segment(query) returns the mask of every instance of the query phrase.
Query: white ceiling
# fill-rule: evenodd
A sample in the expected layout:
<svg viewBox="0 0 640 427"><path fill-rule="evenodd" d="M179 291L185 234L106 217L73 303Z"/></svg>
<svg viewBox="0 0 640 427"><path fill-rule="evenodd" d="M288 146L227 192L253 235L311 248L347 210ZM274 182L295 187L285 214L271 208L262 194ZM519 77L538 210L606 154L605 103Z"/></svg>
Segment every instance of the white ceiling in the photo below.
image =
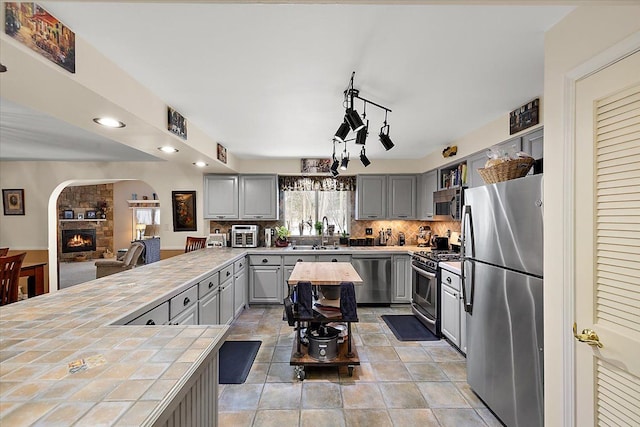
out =
<svg viewBox="0 0 640 427"><path fill-rule="evenodd" d="M384 118L381 110L367 106L370 128L366 154L371 158L412 159L441 149L457 138L505 114L543 93L543 33L572 10L572 6L510 6L496 5L474 6L413 5L214 3L149 3L41 2L46 9L172 107L238 158L277 158L330 157L331 139L343 117L343 93L354 70L356 87L362 96L393 110L389 115L390 135L396 146L386 153L376 137ZM131 147L124 152L107 154L132 159ZM362 113L362 105L356 102L356 108ZM81 145L76 137L73 147Z"/></svg>

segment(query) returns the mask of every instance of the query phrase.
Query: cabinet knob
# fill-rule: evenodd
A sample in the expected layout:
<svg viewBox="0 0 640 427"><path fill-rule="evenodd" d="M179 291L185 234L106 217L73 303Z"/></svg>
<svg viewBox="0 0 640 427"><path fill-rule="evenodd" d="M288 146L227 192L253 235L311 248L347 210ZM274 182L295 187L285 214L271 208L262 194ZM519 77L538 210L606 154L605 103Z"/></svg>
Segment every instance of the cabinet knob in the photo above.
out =
<svg viewBox="0 0 640 427"><path fill-rule="evenodd" d="M209 282L208 286L210 290L214 285L213 282Z"/></svg>
<svg viewBox="0 0 640 427"><path fill-rule="evenodd" d="M303 260L299 258L298 260L297 258L297 262L303 262Z"/></svg>
<svg viewBox="0 0 640 427"><path fill-rule="evenodd" d="M266 263L269 261L267 259L263 259L262 262L262 263Z"/></svg>
<svg viewBox="0 0 640 427"><path fill-rule="evenodd" d="M231 274L230 271L227 271L226 274L227 277Z"/></svg>
<svg viewBox="0 0 640 427"><path fill-rule="evenodd" d="M336 262L339 261L335 258L334 258L330 261L332 262Z"/></svg>
<svg viewBox="0 0 640 427"><path fill-rule="evenodd" d="M450 283L452 282L451 277L447 277L446 280L449 284Z"/></svg>
<svg viewBox="0 0 640 427"><path fill-rule="evenodd" d="M187 297L185 297L183 303L184 306L186 306L190 303L190 299Z"/></svg>
<svg viewBox="0 0 640 427"><path fill-rule="evenodd" d="M153 319L149 319L146 323L146 325L155 325L155 321L154 323Z"/></svg>

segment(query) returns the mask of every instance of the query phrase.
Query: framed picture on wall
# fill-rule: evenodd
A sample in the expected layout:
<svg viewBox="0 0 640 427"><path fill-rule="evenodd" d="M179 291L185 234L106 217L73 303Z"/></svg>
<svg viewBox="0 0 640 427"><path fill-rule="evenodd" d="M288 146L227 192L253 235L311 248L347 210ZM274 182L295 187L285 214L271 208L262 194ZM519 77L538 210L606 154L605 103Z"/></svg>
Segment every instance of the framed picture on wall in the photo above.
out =
<svg viewBox="0 0 640 427"><path fill-rule="evenodd" d="M73 219L74 217L74 211L72 210L64 210L63 213L63 219Z"/></svg>
<svg viewBox="0 0 640 427"><path fill-rule="evenodd" d="M88 210L85 212L86 218L87 219L96 219L97 217L97 212L94 210Z"/></svg>
<svg viewBox="0 0 640 427"><path fill-rule="evenodd" d="M196 204L196 191L172 191L172 201L173 223L174 232L185 231L197 231Z"/></svg>
<svg viewBox="0 0 640 427"><path fill-rule="evenodd" d="M24 202L24 189L3 189L3 199L4 215L25 215Z"/></svg>

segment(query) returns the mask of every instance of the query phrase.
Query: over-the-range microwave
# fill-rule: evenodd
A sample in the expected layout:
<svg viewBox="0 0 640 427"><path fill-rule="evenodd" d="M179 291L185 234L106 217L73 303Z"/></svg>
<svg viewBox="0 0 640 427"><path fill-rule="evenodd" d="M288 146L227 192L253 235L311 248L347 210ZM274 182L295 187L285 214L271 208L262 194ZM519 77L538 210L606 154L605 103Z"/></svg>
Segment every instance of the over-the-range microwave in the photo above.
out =
<svg viewBox="0 0 640 427"><path fill-rule="evenodd" d="M433 221L461 221L463 202L463 187L456 187L458 188L453 188L434 192L433 201L434 199L434 214Z"/></svg>

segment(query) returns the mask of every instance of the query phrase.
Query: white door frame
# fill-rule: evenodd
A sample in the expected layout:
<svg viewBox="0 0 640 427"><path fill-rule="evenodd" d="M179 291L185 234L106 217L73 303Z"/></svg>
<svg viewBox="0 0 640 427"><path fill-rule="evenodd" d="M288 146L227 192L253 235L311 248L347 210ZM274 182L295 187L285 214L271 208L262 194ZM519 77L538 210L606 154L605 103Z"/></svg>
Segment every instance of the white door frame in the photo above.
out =
<svg viewBox="0 0 640 427"><path fill-rule="evenodd" d="M575 364L574 339L571 328L575 318L575 278L573 273L575 268L574 229L574 209L575 187L574 181L575 165L575 160L573 156L575 145L576 82L640 50L640 31L621 41L565 74L564 83L563 116L563 143L564 169L563 173L564 193L562 208L563 224L563 256L565 260L563 264L563 313L562 317L563 345L563 398L564 426L575 426Z"/></svg>

